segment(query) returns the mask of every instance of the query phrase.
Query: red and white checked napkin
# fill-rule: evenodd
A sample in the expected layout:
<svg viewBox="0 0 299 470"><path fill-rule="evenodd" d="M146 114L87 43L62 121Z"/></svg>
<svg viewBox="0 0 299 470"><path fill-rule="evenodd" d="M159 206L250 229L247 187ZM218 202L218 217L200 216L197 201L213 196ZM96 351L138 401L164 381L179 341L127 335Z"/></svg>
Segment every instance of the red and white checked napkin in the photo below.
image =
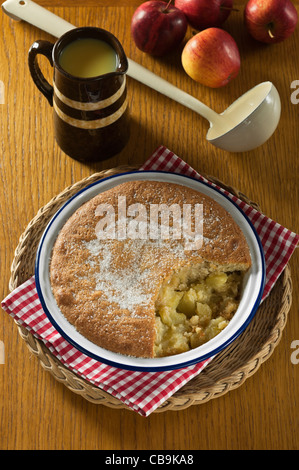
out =
<svg viewBox="0 0 299 470"><path fill-rule="evenodd" d="M174 371L146 372L122 370L99 362L83 354L65 340L55 329L49 321L41 306L36 289L34 276L33 276L7 296L2 303L2 308L27 329L37 338L43 341L46 346L58 360L71 370L94 385L116 397L130 408L143 416L148 416L185 384L200 373L213 358L209 358L198 364ZM164 146L160 146L140 169L145 170L155 170L179 173L199 179L217 188L233 200L239 206L252 222L259 235L264 251L266 262L266 283L263 295L262 301L267 297L279 276L285 267L299 241L299 235L288 230L259 212L230 193L205 179L186 163Z"/></svg>

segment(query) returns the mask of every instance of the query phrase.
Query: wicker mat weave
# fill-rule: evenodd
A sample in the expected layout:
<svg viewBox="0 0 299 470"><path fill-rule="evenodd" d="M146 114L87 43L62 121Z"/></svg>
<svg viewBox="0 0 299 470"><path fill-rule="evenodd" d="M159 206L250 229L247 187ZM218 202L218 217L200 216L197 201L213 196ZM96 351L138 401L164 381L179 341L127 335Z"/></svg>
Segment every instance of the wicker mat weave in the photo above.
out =
<svg viewBox="0 0 299 470"><path fill-rule="evenodd" d="M198 405L223 395L243 384L245 380L256 372L262 363L268 359L279 342L287 320L292 298L292 280L289 266L287 266L274 287L269 297L263 302L246 330L229 346L215 357L211 363L196 377L189 382L159 407L156 412L185 409L192 405ZM11 292L34 274L35 257L39 241L46 226L59 207L78 191L97 180L123 172L137 170L140 166L123 166L93 174L67 188L38 211L37 215L33 218L21 236L15 254L11 269L9 288ZM113 408L128 408L123 403L109 394L87 382L68 369L54 357L42 342L38 340L22 326L16 322L19 333L33 355L37 357L43 368L52 374L56 380L63 383L67 388L91 402ZM205 176L211 181L221 186L254 207L259 210L259 207L236 189L225 185L214 177Z"/></svg>

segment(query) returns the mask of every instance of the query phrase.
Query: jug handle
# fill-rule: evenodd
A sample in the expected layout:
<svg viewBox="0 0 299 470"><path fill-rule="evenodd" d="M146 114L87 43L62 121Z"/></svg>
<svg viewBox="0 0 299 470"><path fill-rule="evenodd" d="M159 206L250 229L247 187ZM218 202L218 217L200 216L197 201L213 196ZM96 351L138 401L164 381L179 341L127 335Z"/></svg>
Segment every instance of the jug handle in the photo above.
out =
<svg viewBox="0 0 299 470"><path fill-rule="evenodd" d="M36 40L32 45L29 50L28 57L28 63L31 76L34 82L37 87L43 94L47 99L50 105L53 106L53 88L48 82L45 78L41 71L37 61L37 56L40 54L44 55L49 61L52 67L53 67L52 51L54 44L48 41L42 40Z"/></svg>

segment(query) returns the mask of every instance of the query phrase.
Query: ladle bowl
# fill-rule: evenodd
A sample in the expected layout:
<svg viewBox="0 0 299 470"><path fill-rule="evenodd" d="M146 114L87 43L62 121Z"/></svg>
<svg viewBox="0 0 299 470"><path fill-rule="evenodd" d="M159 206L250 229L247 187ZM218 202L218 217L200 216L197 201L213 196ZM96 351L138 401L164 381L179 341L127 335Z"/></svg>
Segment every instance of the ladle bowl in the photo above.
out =
<svg viewBox="0 0 299 470"><path fill-rule="evenodd" d="M211 125L206 137L208 141L217 147L232 152L248 151L262 145L269 139L276 129L280 120L281 108L280 98L277 89L270 81L261 83L245 93L230 106L220 115L226 122L217 122ZM234 119L235 125L232 124Z"/></svg>
<svg viewBox="0 0 299 470"><path fill-rule="evenodd" d="M265 143L275 131L280 120L281 106L280 98L277 90L271 82L264 82L252 88L234 102L223 112L219 114L192 96L176 87L139 64L128 58L129 67L127 75L187 107L200 115L209 121L210 127L206 136L207 141L217 147L230 152L242 152L249 151ZM30 0L23 1L15 0L6 0L2 5L2 10L9 16L15 20L23 20L52 35L58 37L75 27L56 15Z"/></svg>

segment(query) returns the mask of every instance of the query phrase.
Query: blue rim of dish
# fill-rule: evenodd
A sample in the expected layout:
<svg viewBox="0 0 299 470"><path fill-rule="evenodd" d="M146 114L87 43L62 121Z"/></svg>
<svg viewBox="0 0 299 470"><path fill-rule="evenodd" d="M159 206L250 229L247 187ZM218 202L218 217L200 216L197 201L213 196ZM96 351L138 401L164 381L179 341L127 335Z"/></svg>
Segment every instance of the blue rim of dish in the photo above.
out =
<svg viewBox="0 0 299 470"><path fill-rule="evenodd" d="M61 335L65 339L78 350L93 359L116 368L135 371L152 372L174 370L180 369L194 365L216 355L230 345L247 327L252 320L260 304L265 286L266 276L266 267L263 247L257 231L248 217L240 208L236 203L220 190L207 182L199 180L190 176L171 172L157 170L136 170L109 176L90 184L80 190L63 204L51 219L46 228L42 236L38 246L35 265L35 280L38 296L44 311L49 320L54 327ZM93 187L100 184L105 181L131 174L171 174L197 182L200 186L202 184L212 189L228 200L241 214L247 222L251 229L254 235L259 247L262 270L261 282L258 294L250 314L240 328L227 340L211 352L199 356L184 362L171 365L153 366L138 366L119 363L99 356L91 352L73 340L56 322L48 308L44 299L39 277L39 270L41 250L45 239L52 224L62 211L75 199L81 194Z"/></svg>

